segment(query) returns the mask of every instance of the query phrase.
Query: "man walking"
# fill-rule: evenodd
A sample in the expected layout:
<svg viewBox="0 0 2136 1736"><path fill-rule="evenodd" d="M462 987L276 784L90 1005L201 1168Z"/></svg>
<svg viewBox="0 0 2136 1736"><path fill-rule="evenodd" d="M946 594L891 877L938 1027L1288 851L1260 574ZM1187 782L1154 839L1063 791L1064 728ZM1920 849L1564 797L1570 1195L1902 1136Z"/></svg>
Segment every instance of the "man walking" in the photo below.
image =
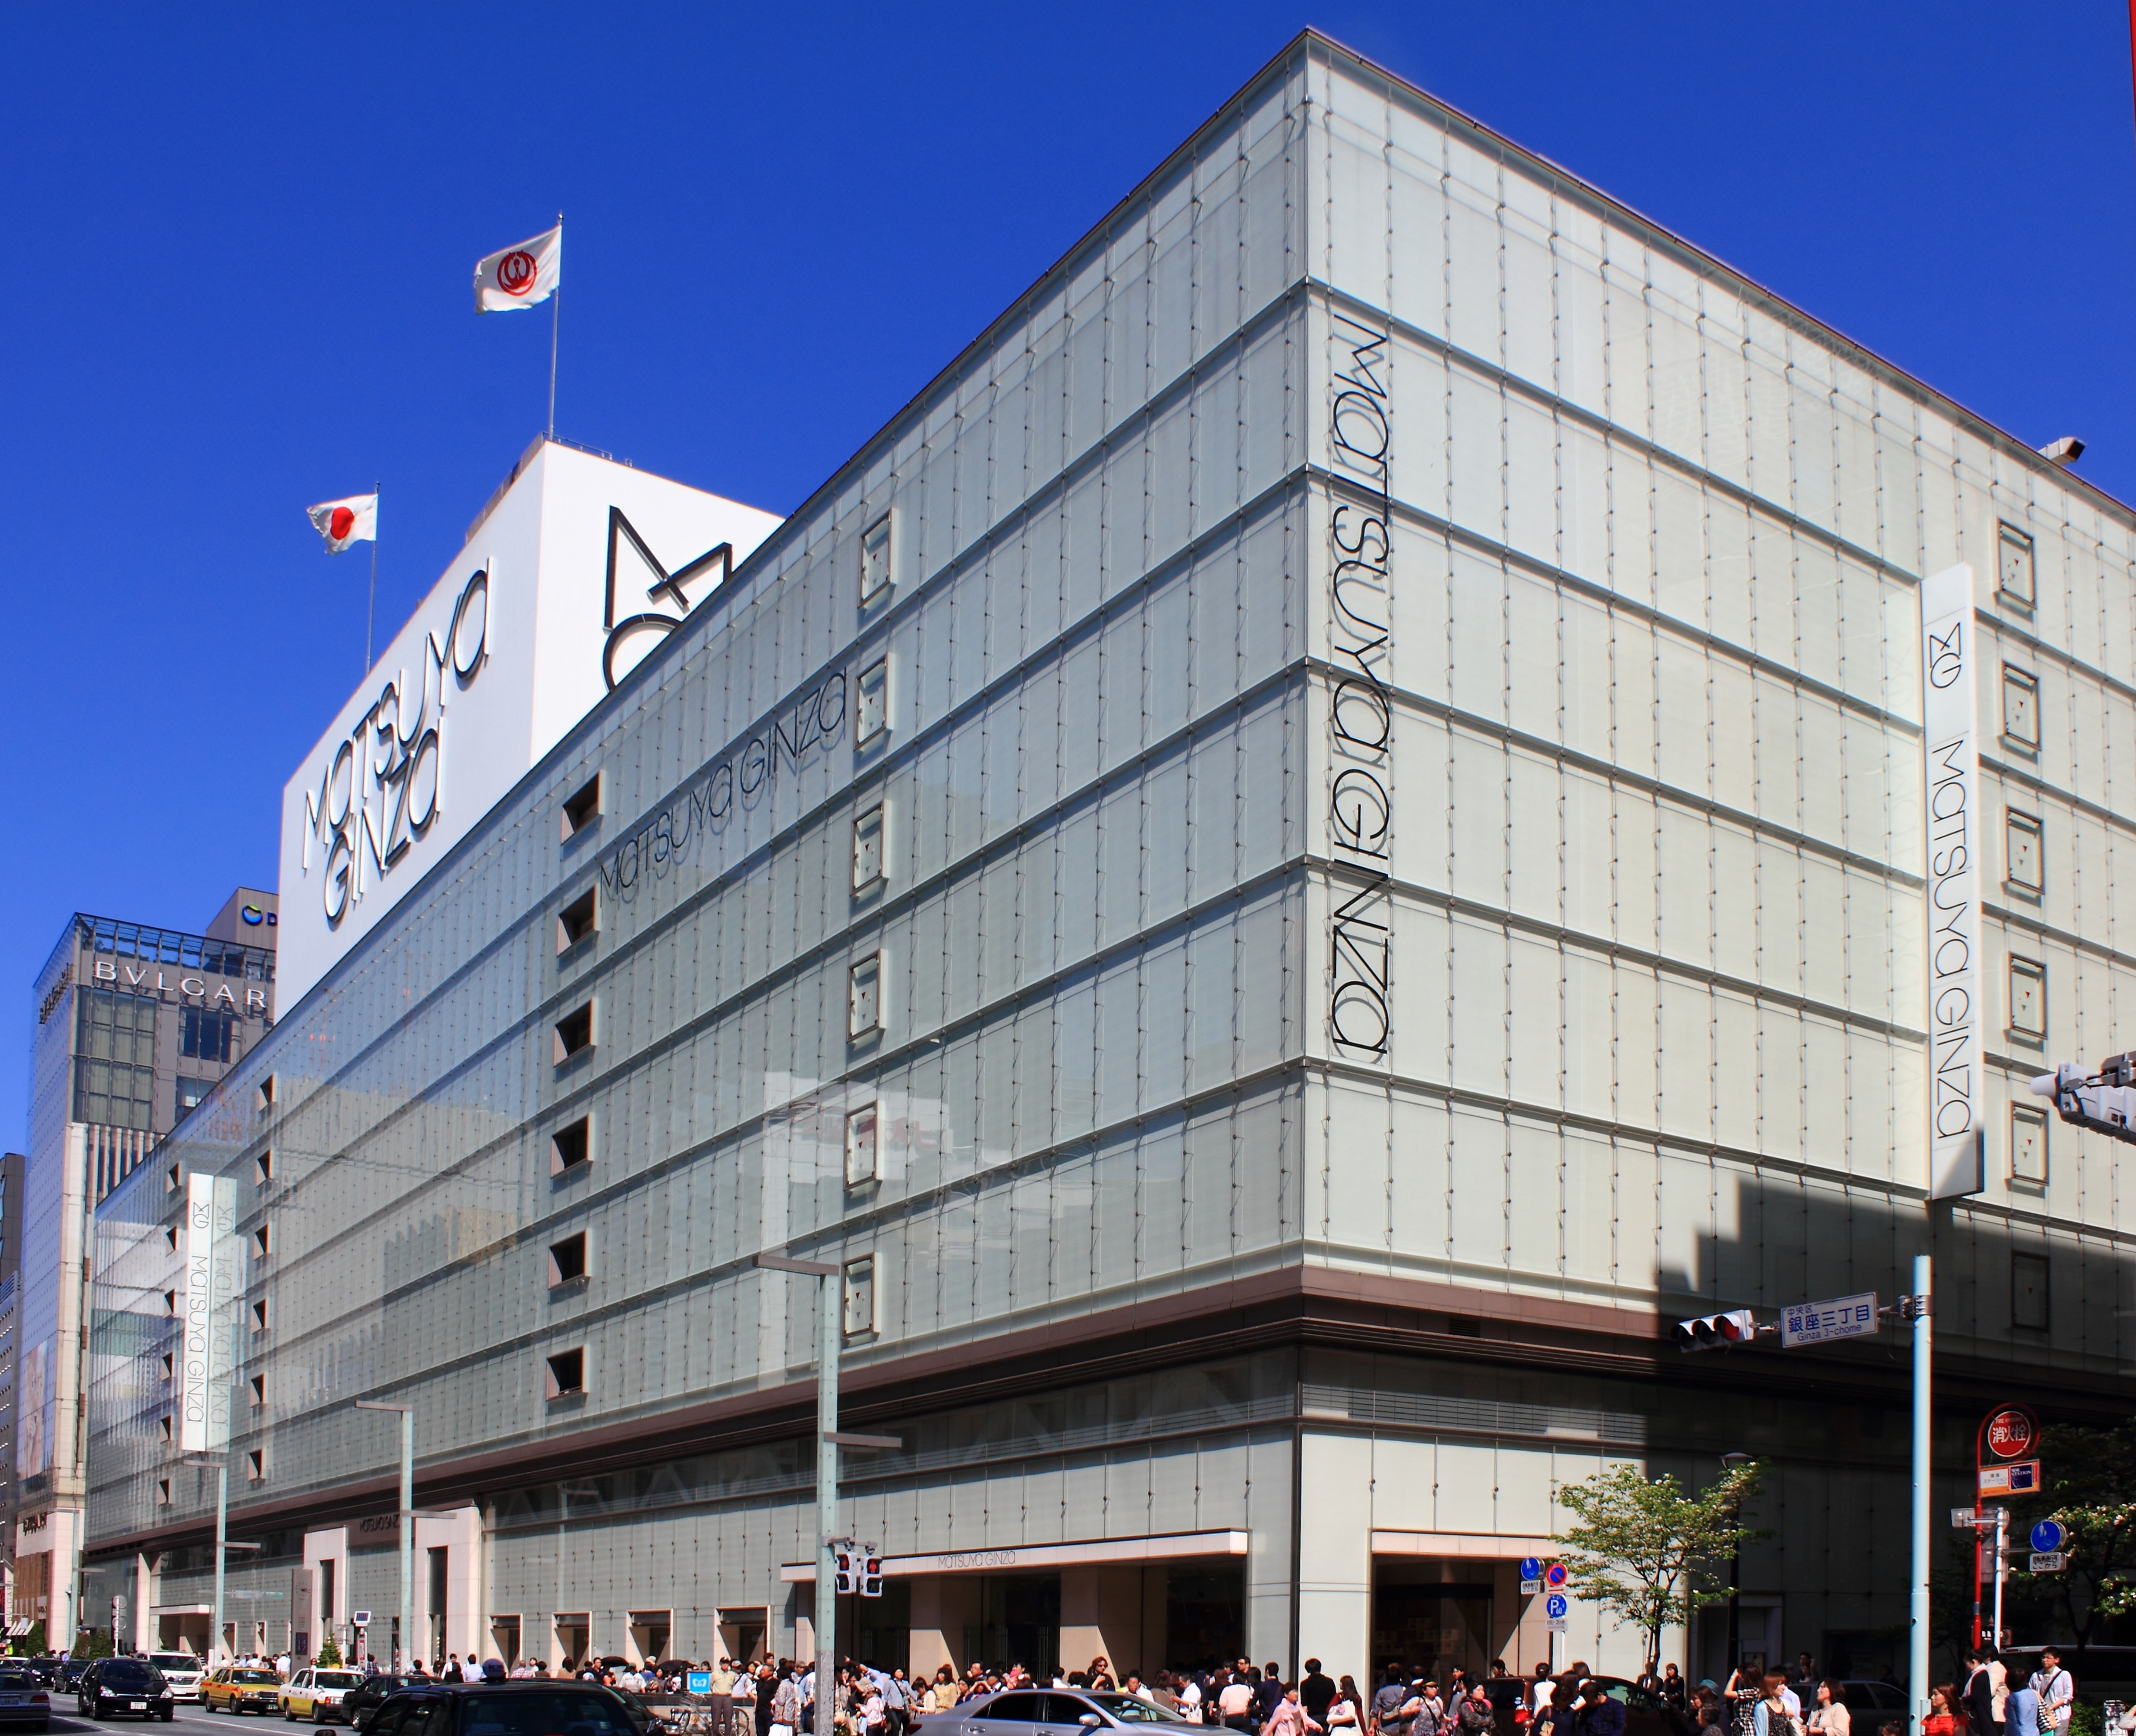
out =
<svg viewBox="0 0 2136 1736"><path fill-rule="evenodd" d="M1328 1709L1338 1691L1335 1682L1323 1672L1321 1661L1316 1657L1306 1660L1303 1676L1299 1685L1299 1700L1308 1717L1316 1724L1325 1727Z"/></svg>
<svg viewBox="0 0 2136 1736"><path fill-rule="evenodd" d="M2050 1646L2041 1649L2039 1670L2031 1677L2030 1685L2040 1701L2037 1725L2043 1736L2068 1736L2074 1702L2074 1680L2062 1666L2058 1650ZM2031 1726L2020 1726L2021 1736L2031 1736Z"/></svg>

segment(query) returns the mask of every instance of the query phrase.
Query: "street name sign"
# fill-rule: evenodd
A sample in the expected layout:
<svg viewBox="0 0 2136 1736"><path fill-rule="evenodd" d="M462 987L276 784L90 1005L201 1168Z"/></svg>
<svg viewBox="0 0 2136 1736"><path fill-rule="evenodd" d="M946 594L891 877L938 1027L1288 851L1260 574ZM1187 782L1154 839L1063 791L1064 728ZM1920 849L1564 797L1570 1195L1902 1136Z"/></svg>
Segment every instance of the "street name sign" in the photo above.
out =
<svg viewBox="0 0 2136 1736"><path fill-rule="evenodd" d="M1789 1305L1783 1311L1781 1325L1783 1348L1793 1348L1876 1334L1878 1328L1877 1299L1873 1292L1831 1299Z"/></svg>

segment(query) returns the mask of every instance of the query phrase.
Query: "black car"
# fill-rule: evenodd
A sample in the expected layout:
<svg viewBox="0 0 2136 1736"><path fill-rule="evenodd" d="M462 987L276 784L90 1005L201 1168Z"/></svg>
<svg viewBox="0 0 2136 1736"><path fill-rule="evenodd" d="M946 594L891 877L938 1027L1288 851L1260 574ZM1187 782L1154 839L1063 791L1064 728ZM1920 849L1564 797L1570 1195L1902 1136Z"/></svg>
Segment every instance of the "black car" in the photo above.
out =
<svg viewBox="0 0 2136 1736"><path fill-rule="evenodd" d="M418 1679L399 1674L381 1673L366 1676L358 1687L351 1690L343 1697L342 1706L353 1729L362 1730L381 1704L396 1690ZM419 1679L427 1683L428 1677Z"/></svg>
<svg viewBox="0 0 2136 1736"><path fill-rule="evenodd" d="M50 1729L50 1697L43 1684L25 1661L0 1661L0 1727L25 1727L41 1731Z"/></svg>
<svg viewBox="0 0 2136 1736"><path fill-rule="evenodd" d="M598 1684L531 1680L515 1681L410 1685L391 1695L362 1727L367 1736L641 1736L629 1709L617 1693Z"/></svg>
<svg viewBox="0 0 2136 1736"><path fill-rule="evenodd" d="M102 1658L88 1664L75 1687L79 1714L93 1719L124 1714L171 1721L175 1711L175 1694L158 1668L144 1660L124 1656Z"/></svg>
<svg viewBox="0 0 2136 1736"><path fill-rule="evenodd" d="M1625 1709L1625 1736L1697 1736L1697 1728L1686 1713L1676 1709L1662 1695L1624 1679L1604 1675L1592 1679L1601 1683L1607 1696L1623 1704Z"/></svg>
<svg viewBox="0 0 2136 1736"><path fill-rule="evenodd" d="M68 1693L75 1692L83 1676L90 1666L91 1659L70 1658L60 1661L56 1664L51 1682L53 1690Z"/></svg>
<svg viewBox="0 0 2136 1736"><path fill-rule="evenodd" d="M61 1660L56 1653L46 1653L22 1661L43 1685L48 1688L54 1685L61 1667Z"/></svg>

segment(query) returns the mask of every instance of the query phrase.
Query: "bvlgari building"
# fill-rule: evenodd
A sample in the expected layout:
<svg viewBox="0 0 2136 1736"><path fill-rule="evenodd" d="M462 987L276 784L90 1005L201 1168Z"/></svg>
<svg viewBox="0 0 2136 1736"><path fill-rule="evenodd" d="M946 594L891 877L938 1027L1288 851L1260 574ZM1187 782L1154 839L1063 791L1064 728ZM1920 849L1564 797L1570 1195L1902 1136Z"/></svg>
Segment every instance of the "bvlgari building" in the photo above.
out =
<svg viewBox="0 0 2136 1736"><path fill-rule="evenodd" d="M2117 870L2135 857L2136 524L2129 510L1677 238L1322 37L1295 41L782 523L551 444L537 447L284 797L279 1021L97 1212L85 1574L132 1588L143 1641L207 1641L214 1453L229 1455L232 1536L265 1545L233 1568L225 1642L313 1645L365 1607L376 1651L398 1602L395 1423L353 1400L413 1408L419 1644L511 1655L808 1653L813 1598L813 1296L760 1251L842 1268L846 1423L905 1443L847 1460L842 1530L888 1552L890 1591L840 1621L881 1662L1260 1660L1532 1665L1549 1638L1516 1566L1565 1525L1560 1487L1619 1460L1704 1481L1731 1450L1770 1461L1740 1611L1744 1649L1877 1665L1906 1610L1905 1365L1882 1341L1682 1359L1668 1341L1678 1316L1901 1288L1912 1254L1936 1257L1941 1457L1962 1505L1973 1418L1991 1396L2069 1416L2121 1414L2135 1321L2114 1311L2129 1255L2109 1148L2037 1114L2024 1077L2136 1041L2111 1021L2136 972ZM1623 1666L1638 1641L1575 1604L1570 1654ZM1720 1623L1668 1641L1699 1674L1721 1663Z"/></svg>

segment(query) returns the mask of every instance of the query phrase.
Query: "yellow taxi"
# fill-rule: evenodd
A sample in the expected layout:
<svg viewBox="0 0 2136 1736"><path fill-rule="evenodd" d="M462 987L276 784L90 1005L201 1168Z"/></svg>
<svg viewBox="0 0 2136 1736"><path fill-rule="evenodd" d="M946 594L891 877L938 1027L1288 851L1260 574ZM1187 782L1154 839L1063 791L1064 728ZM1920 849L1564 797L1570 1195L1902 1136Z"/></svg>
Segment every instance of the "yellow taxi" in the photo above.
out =
<svg viewBox="0 0 2136 1736"><path fill-rule="evenodd" d="M200 1691L204 1712L242 1714L250 1710L263 1716L281 1712L281 1681L274 1670L240 1666L220 1668L202 1679Z"/></svg>
<svg viewBox="0 0 2136 1736"><path fill-rule="evenodd" d="M362 1675L352 1670L307 1666L296 1671L281 1692L281 1706L285 1720L305 1719L319 1724L333 1719L347 1720L348 1715L342 1704L347 1695L362 1683Z"/></svg>

